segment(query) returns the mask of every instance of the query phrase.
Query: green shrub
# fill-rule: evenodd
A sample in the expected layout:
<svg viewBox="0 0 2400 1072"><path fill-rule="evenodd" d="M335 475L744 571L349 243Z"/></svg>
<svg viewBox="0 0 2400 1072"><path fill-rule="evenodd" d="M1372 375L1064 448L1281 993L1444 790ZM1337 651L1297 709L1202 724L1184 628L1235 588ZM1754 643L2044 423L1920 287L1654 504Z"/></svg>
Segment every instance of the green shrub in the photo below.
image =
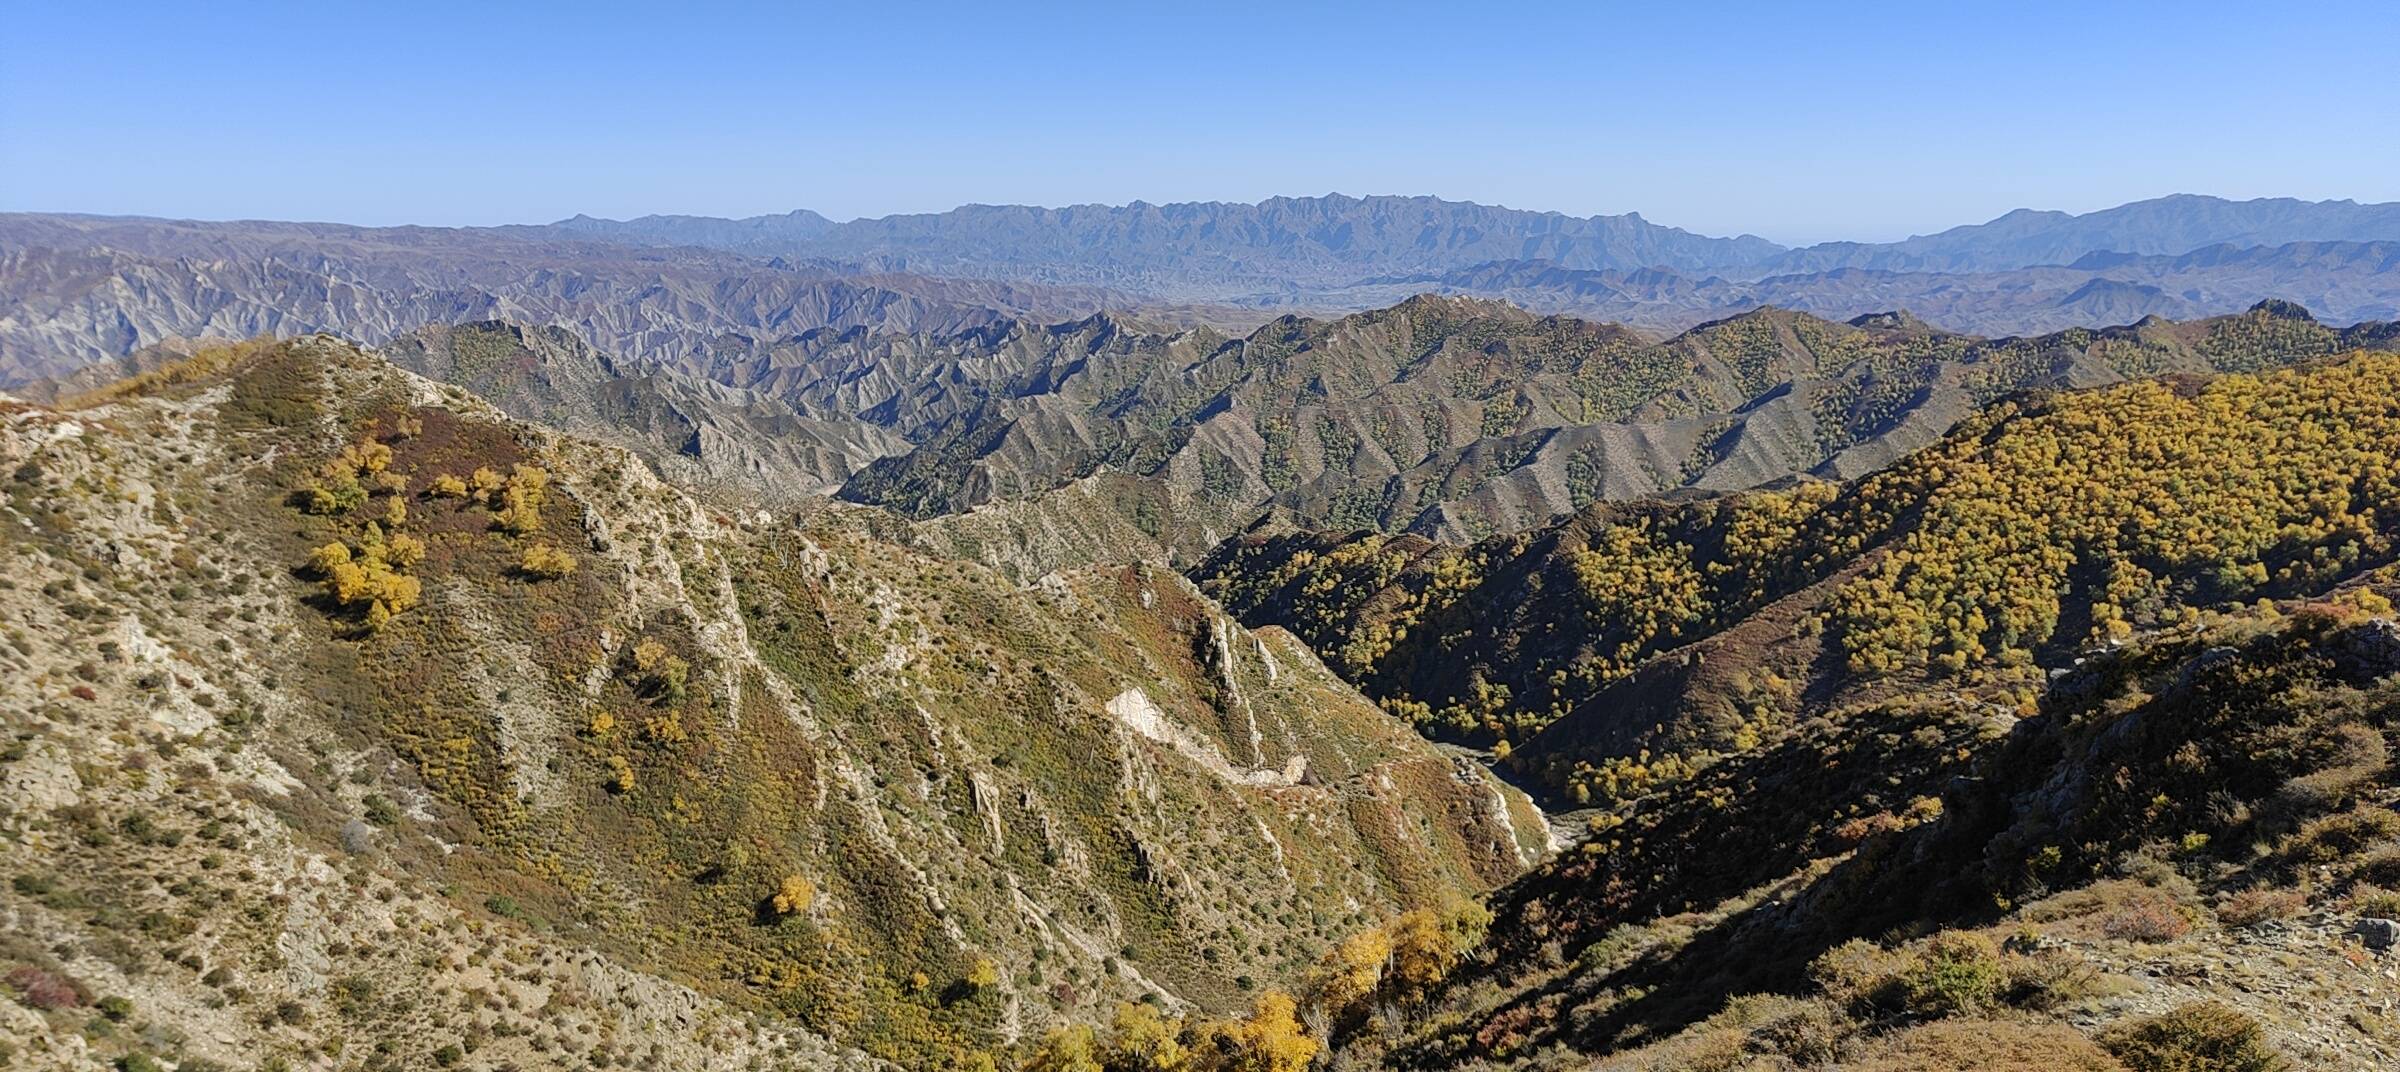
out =
<svg viewBox="0 0 2400 1072"><path fill-rule="evenodd" d="M2346 901L2348 908L2354 913L2361 916L2390 919L2400 919L2400 893L2374 885L2361 885L2352 890Z"/></svg>
<svg viewBox="0 0 2400 1072"><path fill-rule="evenodd" d="M2111 1032L2101 1038L2102 1044L2133 1072L2277 1072L2289 1065L2265 1043L2263 1028L2246 1014L2213 1002L2198 1002Z"/></svg>
<svg viewBox="0 0 2400 1072"><path fill-rule="evenodd" d="M1997 947L1985 936L1966 932L1944 932L1933 937L1915 964L1901 975L1901 981L1908 1011L1928 1017L1940 1017L1974 1012L1997 1004L2007 979Z"/></svg>
<svg viewBox="0 0 2400 1072"><path fill-rule="evenodd" d="M1913 959L1863 939L1852 939L1819 956L1809 967L1810 977L1830 1000L1857 1011L1894 1004L1898 977L1914 963Z"/></svg>

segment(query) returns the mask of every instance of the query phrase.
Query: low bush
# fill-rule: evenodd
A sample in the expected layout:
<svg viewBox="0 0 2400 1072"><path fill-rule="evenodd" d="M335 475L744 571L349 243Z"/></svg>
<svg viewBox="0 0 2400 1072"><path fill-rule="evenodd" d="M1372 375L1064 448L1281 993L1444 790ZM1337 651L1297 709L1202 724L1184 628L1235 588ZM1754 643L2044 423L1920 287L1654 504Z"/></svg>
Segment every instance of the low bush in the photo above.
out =
<svg viewBox="0 0 2400 1072"><path fill-rule="evenodd" d="M1908 1012L1923 1016L1940 1017L1976 1012L1998 1004L2007 980L1999 949L1986 937L1968 932L1944 932L1931 938L1913 966L1901 974L1900 982Z"/></svg>
<svg viewBox="0 0 2400 1072"><path fill-rule="evenodd" d="M2241 928L2253 927L2270 920L2290 918L2306 910L2307 902L2305 894L2295 888L2261 888L2244 889L2228 897L2217 909L2218 918L2227 926Z"/></svg>
<svg viewBox="0 0 2400 1072"><path fill-rule="evenodd" d="M2122 1072L2125 1066L2087 1037L2063 1025L1961 1019L1942 1021L1917 1027L1889 1038L1862 1062L1840 1066L1859 1072L2018 1072L2037 1068L2046 1072Z"/></svg>
<svg viewBox="0 0 2400 1072"><path fill-rule="evenodd" d="M2234 1009L2212 1002L2199 1002L2114 1030L2103 1036L2100 1042L2133 1072L2279 1072L2290 1065L2266 1043L2263 1029L2254 1019Z"/></svg>
<svg viewBox="0 0 2400 1072"><path fill-rule="evenodd" d="M82 1006L90 1001L89 994L75 981L63 975L32 966L21 966L10 970L3 979L25 1005L38 1010L51 1011Z"/></svg>

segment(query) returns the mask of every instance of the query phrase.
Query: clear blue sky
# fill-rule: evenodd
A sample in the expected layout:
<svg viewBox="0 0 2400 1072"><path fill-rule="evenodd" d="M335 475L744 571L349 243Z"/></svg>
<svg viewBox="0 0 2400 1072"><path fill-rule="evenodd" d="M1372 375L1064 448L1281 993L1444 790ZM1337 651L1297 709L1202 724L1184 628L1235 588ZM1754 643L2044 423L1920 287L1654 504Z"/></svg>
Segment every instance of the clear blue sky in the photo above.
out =
<svg viewBox="0 0 2400 1072"><path fill-rule="evenodd" d="M1785 242L1899 238L2028 206L2081 211L2171 192L2400 200L2400 90L2387 55L2400 30L2394 5L2024 4L1687 4L1217 5L1187 14L1109 5L719 4L189 3L0 1L0 209L443 224L545 221L576 213L746 215L809 207L839 219L991 203L1253 200L1276 194L1417 193L1581 214L1629 211L1706 233L1752 232Z"/></svg>

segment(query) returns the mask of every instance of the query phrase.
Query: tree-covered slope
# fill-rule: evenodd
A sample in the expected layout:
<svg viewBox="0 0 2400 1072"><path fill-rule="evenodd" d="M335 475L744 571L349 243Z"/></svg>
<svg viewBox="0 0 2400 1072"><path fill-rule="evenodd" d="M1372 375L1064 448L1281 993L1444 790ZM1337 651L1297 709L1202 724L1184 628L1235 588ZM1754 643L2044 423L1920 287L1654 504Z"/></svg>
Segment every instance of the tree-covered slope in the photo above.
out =
<svg viewBox="0 0 2400 1072"><path fill-rule="evenodd" d="M1293 534L1232 540L1195 572L1204 587L1251 623L1289 627L1372 694L1437 735L1518 745L1513 761L1567 782L1563 764L1751 743L1840 687L1889 679L1974 689L2005 709L2027 705L2045 670L2139 630L2179 623L2202 609L2313 591L2345 573L2392 558L2400 357L2364 352L2284 372L2141 381L2092 391L2051 392L2000 403L1887 470L1844 485L1818 481L1701 501L1597 506L1553 527L1464 547L1371 535Z"/></svg>

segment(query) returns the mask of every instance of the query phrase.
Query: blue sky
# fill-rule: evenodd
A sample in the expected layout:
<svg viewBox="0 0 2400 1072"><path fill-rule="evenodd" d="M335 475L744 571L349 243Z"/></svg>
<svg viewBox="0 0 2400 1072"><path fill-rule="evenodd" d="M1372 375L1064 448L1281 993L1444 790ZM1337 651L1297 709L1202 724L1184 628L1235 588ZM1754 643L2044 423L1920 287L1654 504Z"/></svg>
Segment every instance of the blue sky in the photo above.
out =
<svg viewBox="0 0 2400 1072"><path fill-rule="evenodd" d="M1275 194L1416 193L1580 214L1626 212L1711 234L1749 232L1786 242L1899 238L2028 206L2082 211L2169 192L2400 201L2400 91L2384 54L2400 33L2400 10L2387 4L2219 5L1405 4L973 5L477 4L0 2L0 209L443 224L546 221L575 213L747 215L808 207L838 218L945 209L964 202L1067 203L1261 198Z"/></svg>

